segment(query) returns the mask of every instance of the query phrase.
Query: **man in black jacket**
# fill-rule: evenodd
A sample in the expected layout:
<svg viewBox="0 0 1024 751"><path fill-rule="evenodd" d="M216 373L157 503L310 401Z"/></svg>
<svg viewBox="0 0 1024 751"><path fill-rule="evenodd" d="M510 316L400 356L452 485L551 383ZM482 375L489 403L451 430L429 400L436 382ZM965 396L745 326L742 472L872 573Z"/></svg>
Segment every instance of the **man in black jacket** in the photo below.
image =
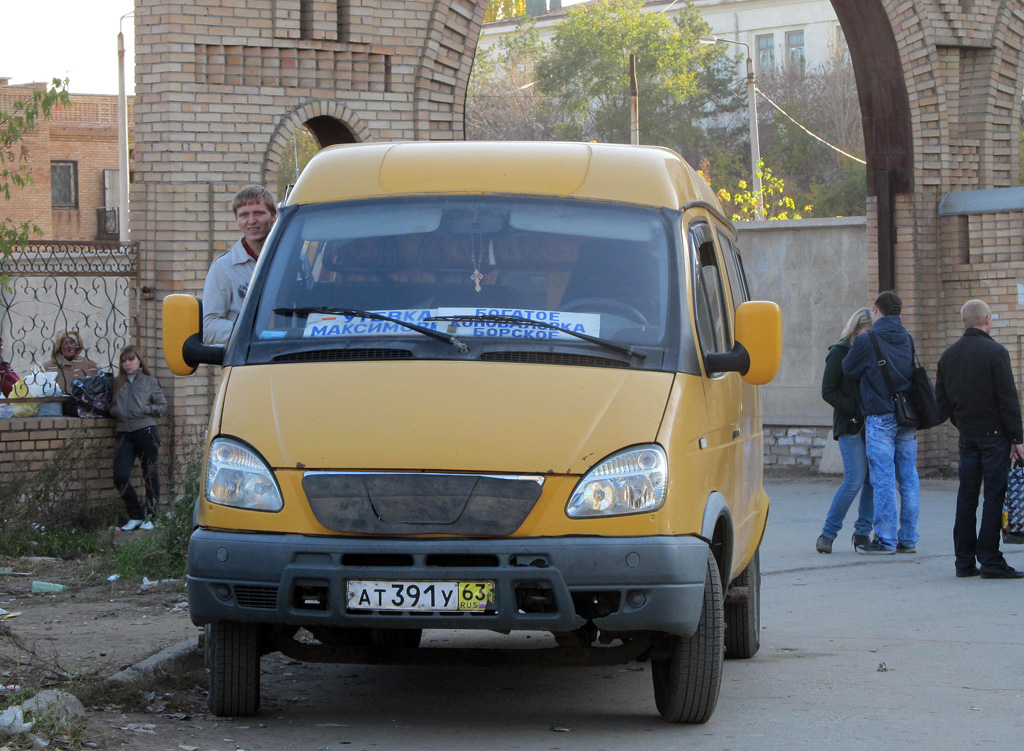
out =
<svg viewBox="0 0 1024 751"><path fill-rule="evenodd" d="M943 353L938 362L936 393L939 406L959 430L959 486L953 535L957 576L1002 579L1024 578L1024 572L1009 567L999 549L1002 507L1006 490L1009 463L1015 458L1024 457L1024 437L1019 400L1007 350L991 338L992 315L989 306L982 300L970 300L962 306L961 314L965 329L963 336ZM985 492L979 532L977 521L977 509L982 482Z"/></svg>

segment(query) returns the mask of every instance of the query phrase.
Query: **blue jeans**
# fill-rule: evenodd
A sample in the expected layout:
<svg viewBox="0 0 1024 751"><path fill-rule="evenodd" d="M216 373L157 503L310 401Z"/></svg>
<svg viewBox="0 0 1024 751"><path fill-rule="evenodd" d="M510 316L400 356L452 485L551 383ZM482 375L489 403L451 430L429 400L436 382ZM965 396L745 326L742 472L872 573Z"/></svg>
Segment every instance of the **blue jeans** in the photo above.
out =
<svg viewBox="0 0 1024 751"><path fill-rule="evenodd" d="M863 433L839 435L838 442L843 462L844 476L843 481L835 493L822 530L824 536L834 541L842 527L843 522L855 497L860 493L858 517L854 525L854 531L856 535L870 536L873 522L873 487L869 478L868 464Z"/></svg>
<svg viewBox="0 0 1024 751"><path fill-rule="evenodd" d="M916 464L917 444L915 428L897 427L895 414L866 416L866 450L871 480L874 490L874 528L878 541L884 548L895 549L897 542L906 546L914 546L918 540L918 523L920 500L920 484ZM899 510L897 514L897 484L900 497Z"/></svg>

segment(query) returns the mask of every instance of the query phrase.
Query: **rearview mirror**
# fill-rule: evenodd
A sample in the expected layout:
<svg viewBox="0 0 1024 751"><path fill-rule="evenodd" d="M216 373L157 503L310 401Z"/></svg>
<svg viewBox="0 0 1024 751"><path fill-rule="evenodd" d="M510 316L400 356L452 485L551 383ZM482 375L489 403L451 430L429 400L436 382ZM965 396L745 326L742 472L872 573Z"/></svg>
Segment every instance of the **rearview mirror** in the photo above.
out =
<svg viewBox="0 0 1024 751"><path fill-rule="evenodd" d="M178 376L188 376L195 372L200 363L222 365L225 348L219 345L205 345L202 341L202 305L200 300L190 295L172 294L164 298L162 309L162 325L164 358L171 372Z"/></svg>
<svg viewBox="0 0 1024 751"><path fill-rule="evenodd" d="M775 377L781 363L782 331L781 311L779 305L770 301L750 301L742 304L736 309L736 342L744 348L749 356L749 368L743 375L744 380L753 385L763 385L768 383Z"/></svg>

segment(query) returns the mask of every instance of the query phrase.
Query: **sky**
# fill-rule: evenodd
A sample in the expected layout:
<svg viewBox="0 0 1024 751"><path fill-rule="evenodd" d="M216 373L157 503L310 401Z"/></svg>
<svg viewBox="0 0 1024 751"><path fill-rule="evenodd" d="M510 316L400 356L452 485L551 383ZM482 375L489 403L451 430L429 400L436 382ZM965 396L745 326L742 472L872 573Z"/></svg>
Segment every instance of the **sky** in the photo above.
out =
<svg viewBox="0 0 1024 751"><path fill-rule="evenodd" d="M117 42L118 32L123 29L125 37L125 78L127 95L134 94L134 30L132 17L121 22L121 16L134 11L134 0L0 0L0 15L3 19L4 39L0 47L0 77L10 77L13 84L41 81L49 82L54 77L70 79L69 91L78 94L103 94L116 95L118 91L118 65Z"/></svg>
<svg viewBox="0 0 1024 751"><path fill-rule="evenodd" d="M49 82L53 77L68 78L72 94L118 94L117 43L118 30L124 30L126 51L125 60L126 91L128 95L134 94L134 34L133 19L129 18L121 22L121 17L134 11L134 0L0 0L0 16L4 21L4 40L0 47L0 77L10 77L13 84L41 81ZM584 0L563 0L564 7Z"/></svg>

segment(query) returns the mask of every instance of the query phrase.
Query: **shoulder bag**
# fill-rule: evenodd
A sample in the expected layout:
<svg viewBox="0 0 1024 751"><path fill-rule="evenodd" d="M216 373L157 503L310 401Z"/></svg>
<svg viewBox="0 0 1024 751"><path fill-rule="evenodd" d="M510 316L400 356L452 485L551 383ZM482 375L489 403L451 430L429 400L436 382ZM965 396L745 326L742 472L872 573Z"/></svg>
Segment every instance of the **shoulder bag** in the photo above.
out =
<svg viewBox="0 0 1024 751"><path fill-rule="evenodd" d="M908 391L895 391L888 368L888 364L883 355L877 342L877 338L874 332L867 332L877 357L877 362L884 378L894 404L897 425L901 427L910 427L917 428L919 424L919 417L916 406L910 398Z"/></svg>

